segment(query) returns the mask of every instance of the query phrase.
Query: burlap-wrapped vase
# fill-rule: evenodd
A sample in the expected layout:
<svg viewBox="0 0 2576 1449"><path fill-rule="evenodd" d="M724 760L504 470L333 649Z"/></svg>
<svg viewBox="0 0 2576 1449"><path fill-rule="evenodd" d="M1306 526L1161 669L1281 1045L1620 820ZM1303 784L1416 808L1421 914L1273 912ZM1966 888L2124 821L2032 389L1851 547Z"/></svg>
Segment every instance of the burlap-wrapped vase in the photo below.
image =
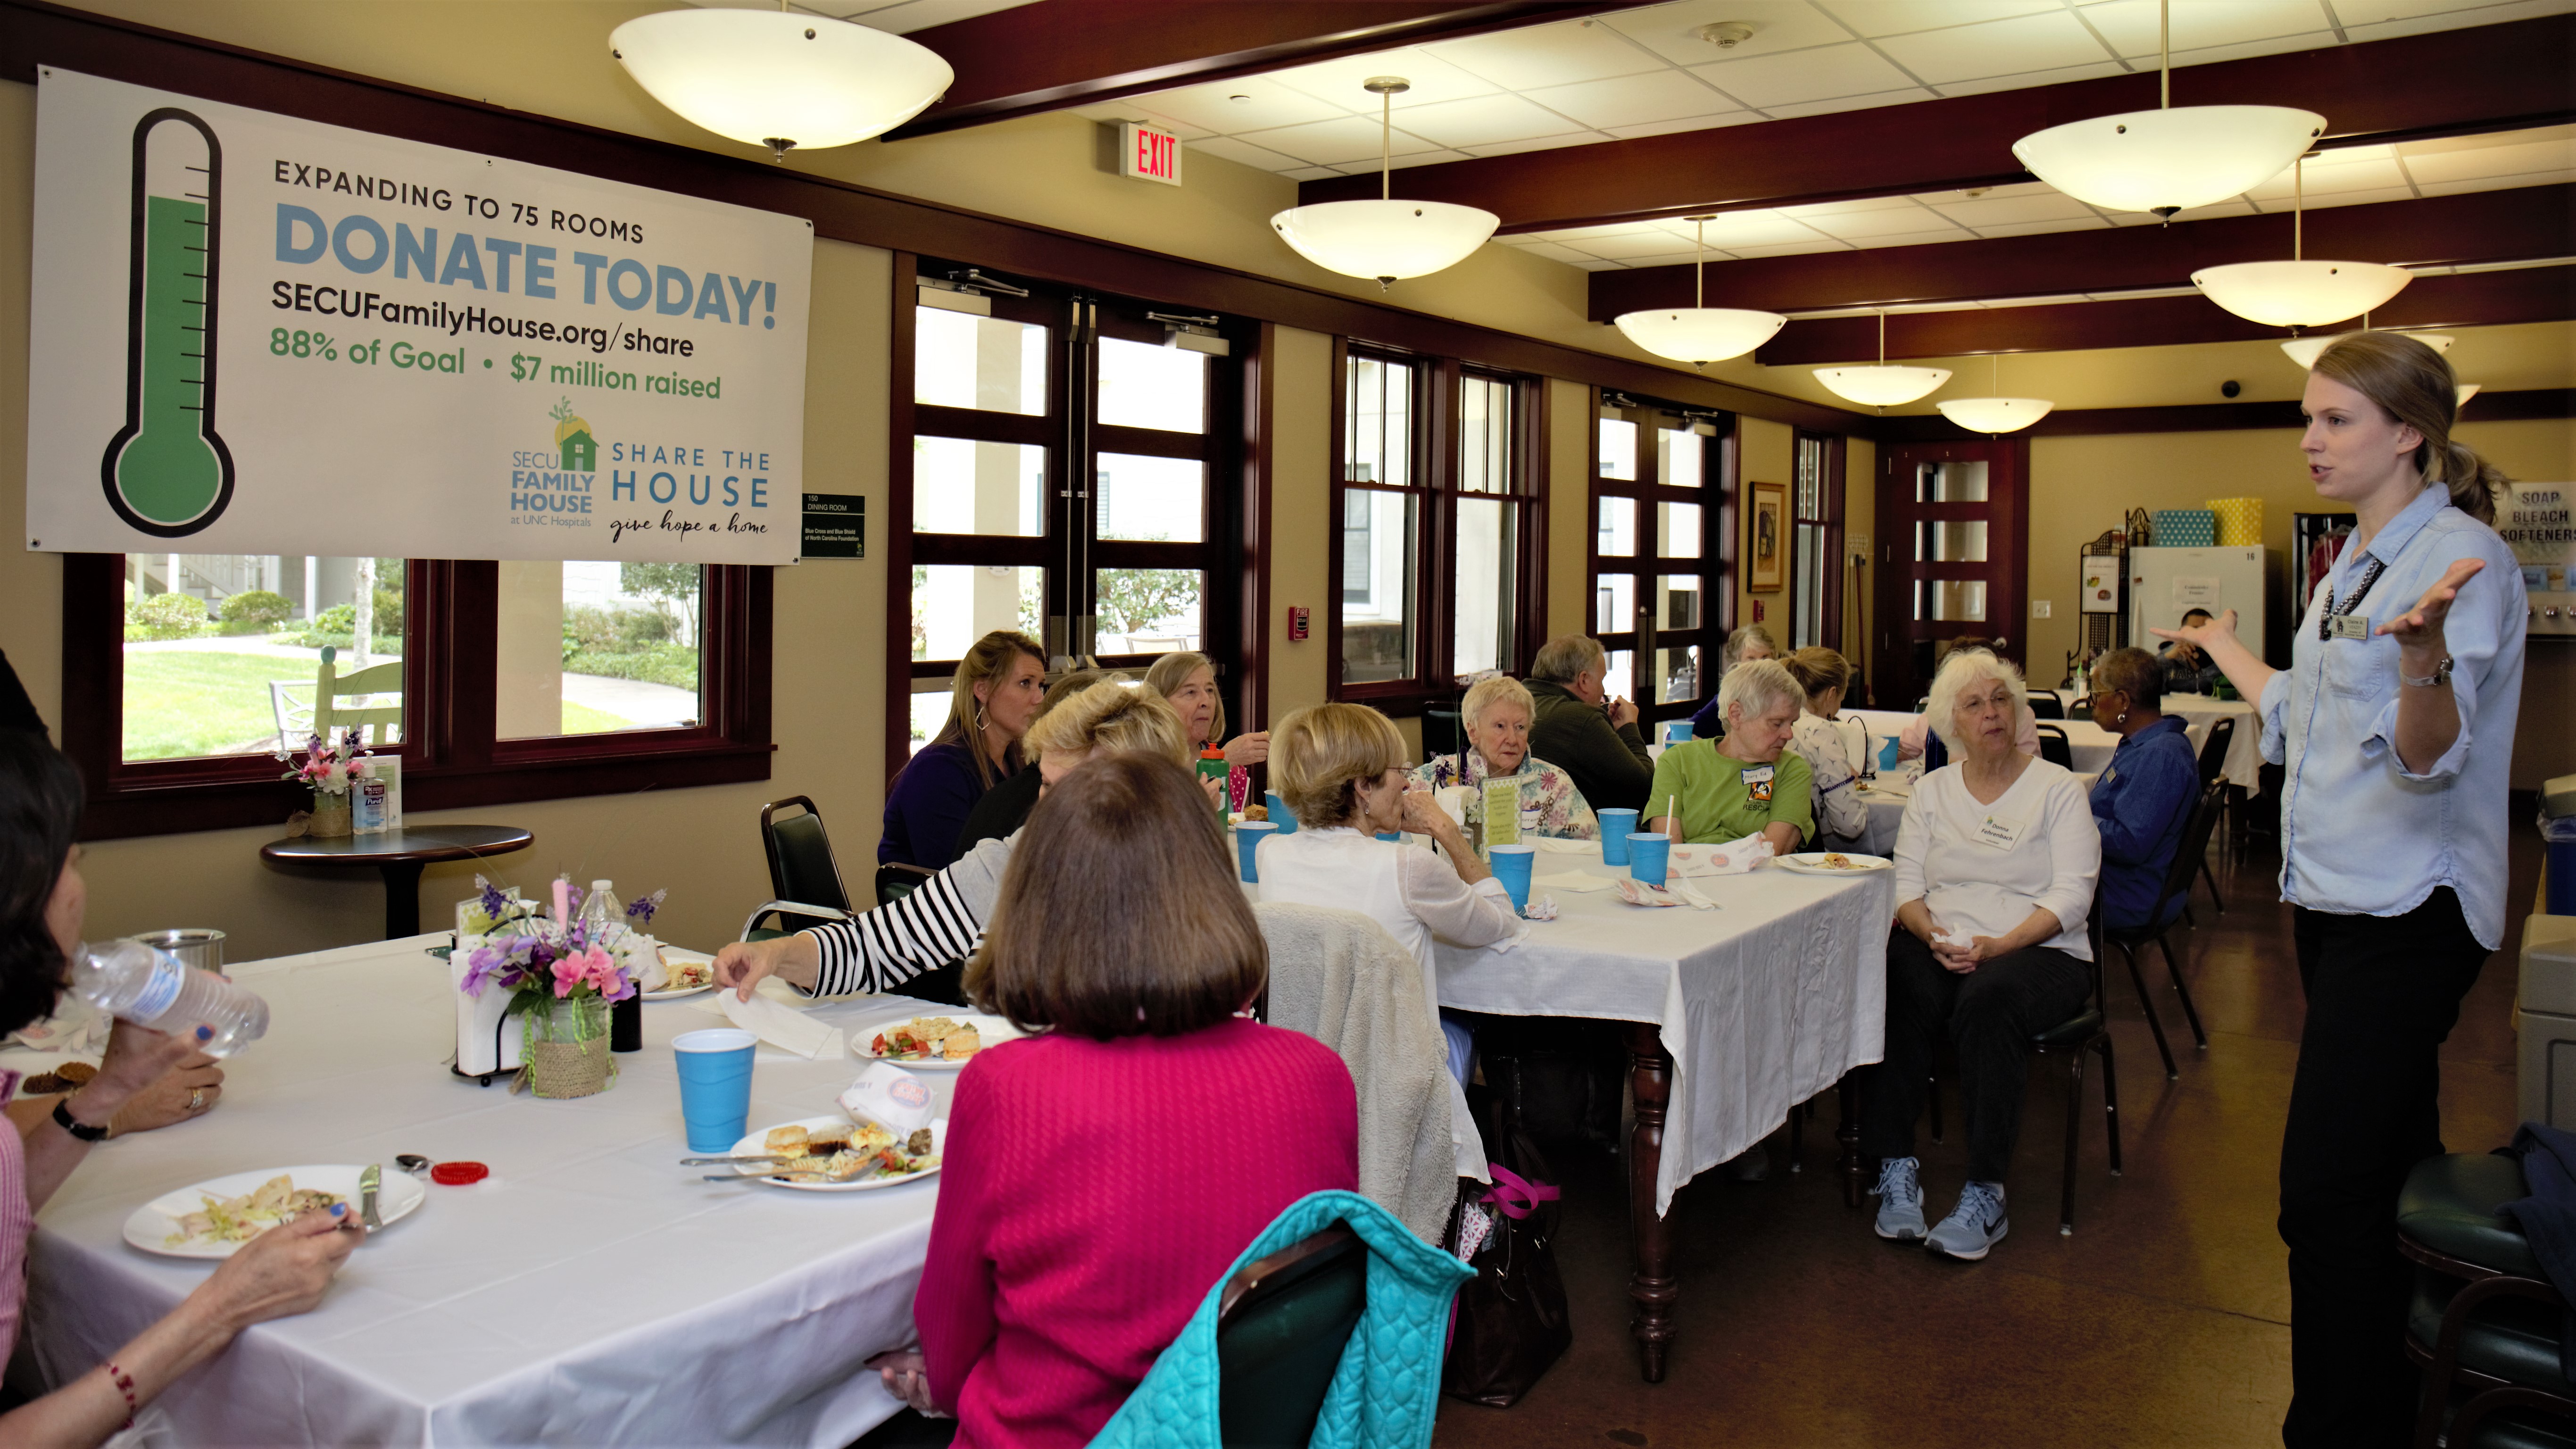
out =
<svg viewBox="0 0 2576 1449"><path fill-rule="evenodd" d="M313 838L332 838L347 837L352 834L351 796L345 792L336 794L316 791L313 798L313 807L306 823L306 835Z"/></svg>
<svg viewBox="0 0 2576 1449"><path fill-rule="evenodd" d="M523 1018L523 1076L529 1088L540 1098L577 1098L605 1091L616 1078L609 1037L609 1011L606 1002L592 998L552 1000L545 1008L527 1012Z"/></svg>

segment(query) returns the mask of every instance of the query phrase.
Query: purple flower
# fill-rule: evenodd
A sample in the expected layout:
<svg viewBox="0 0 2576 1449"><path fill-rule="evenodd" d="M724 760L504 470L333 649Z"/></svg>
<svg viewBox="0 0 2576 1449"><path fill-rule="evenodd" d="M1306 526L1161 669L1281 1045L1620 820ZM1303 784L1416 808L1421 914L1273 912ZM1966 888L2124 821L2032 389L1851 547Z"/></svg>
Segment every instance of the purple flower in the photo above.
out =
<svg viewBox="0 0 2576 1449"><path fill-rule="evenodd" d="M648 896L640 896L625 907L625 915L639 927L648 924L657 912L667 893L666 889L656 891Z"/></svg>
<svg viewBox="0 0 2576 1449"><path fill-rule="evenodd" d="M481 893L479 900L480 907L488 918L497 923L501 920L508 905L507 899L499 888L486 884Z"/></svg>

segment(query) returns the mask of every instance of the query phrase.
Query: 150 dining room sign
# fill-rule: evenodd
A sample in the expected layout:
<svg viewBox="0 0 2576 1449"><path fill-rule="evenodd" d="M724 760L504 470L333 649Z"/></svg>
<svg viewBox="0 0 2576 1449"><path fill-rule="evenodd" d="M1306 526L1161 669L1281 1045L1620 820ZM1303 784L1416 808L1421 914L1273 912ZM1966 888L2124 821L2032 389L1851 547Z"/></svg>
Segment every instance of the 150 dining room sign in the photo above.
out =
<svg viewBox="0 0 2576 1449"><path fill-rule="evenodd" d="M798 557L812 227L810 222L40 67L32 287L27 540L29 549L776 564Z"/></svg>

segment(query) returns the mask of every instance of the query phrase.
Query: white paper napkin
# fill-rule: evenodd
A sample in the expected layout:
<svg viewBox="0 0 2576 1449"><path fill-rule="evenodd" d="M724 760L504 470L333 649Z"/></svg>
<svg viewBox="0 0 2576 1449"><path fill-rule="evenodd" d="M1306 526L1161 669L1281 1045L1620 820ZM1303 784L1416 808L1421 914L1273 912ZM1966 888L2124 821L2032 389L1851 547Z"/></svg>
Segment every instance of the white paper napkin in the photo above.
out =
<svg viewBox="0 0 2576 1449"><path fill-rule="evenodd" d="M809 1059L821 1059L829 1055L838 1056L845 1048L844 1033L755 992L750 1002L741 1001L732 990L713 992L725 1016L736 1026L751 1032L769 1043Z"/></svg>
<svg viewBox="0 0 2576 1449"><path fill-rule="evenodd" d="M1523 843L1532 844L1541 852L1587 855L1596 854L1600 848L1600 842L1558 837L1525 836Z"/></svg>
<svg viewBox="0 0 2576 1449"><path fill-rule="evenodd" d="M1768 862L1773 852L1769 841L1757 833L1717 846L1699 845L1673 847L1671 855L1671 874L1678 877L1697 876L1705 877L1746 873Z"/></svg>
<svg viewBox="0 0 2576 1449"><path fill-rule="evenodd" d="M1577 874L1556 874L1532 877L1532 890L1545 889L1551 891L1586 892L1603 891L1612 888L1611 878Z"/></svg>

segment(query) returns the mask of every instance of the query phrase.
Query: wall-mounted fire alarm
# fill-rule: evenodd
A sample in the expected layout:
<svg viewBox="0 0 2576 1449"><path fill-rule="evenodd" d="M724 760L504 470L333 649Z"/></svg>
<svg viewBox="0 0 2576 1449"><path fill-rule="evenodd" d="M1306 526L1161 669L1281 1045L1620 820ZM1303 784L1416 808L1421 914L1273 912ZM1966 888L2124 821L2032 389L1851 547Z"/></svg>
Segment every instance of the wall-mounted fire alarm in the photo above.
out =
<svg viewBox="0 0 2576 1449"><path fill-rule="evenodd" d="M1292 606L1288 610L1289 637L1291 641L1306 641L1310 636L1310 611L1308 607Z"/></svg>

